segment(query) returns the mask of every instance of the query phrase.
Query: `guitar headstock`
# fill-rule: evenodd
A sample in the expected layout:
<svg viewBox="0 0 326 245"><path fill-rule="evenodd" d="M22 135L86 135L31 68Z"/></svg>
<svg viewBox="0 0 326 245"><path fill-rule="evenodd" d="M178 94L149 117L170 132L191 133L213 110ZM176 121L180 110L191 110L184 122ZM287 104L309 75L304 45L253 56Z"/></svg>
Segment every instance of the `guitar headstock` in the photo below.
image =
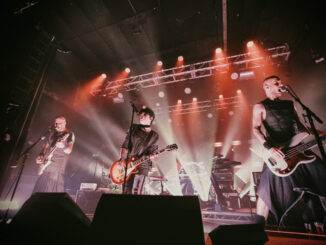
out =
<svg viewBox="0 0 326 245"><path fill-rule="evenodd" d="M167 151L171 151L179 149L178 148L177 144L173 144L166 146L165 150L166 149Z"/></svg>

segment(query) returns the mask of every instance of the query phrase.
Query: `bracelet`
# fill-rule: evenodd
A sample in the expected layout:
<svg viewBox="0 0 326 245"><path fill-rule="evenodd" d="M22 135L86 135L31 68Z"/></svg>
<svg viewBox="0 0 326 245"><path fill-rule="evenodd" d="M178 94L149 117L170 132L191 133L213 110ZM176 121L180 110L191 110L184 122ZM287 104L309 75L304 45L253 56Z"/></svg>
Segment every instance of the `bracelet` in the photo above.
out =
<svg viewBox="0 0 326 245"><path fill-rule="evenodd" d="M263 143L263 146L268 150L272 148L273 147L270 143L266 141L266 142Z"/></svg>

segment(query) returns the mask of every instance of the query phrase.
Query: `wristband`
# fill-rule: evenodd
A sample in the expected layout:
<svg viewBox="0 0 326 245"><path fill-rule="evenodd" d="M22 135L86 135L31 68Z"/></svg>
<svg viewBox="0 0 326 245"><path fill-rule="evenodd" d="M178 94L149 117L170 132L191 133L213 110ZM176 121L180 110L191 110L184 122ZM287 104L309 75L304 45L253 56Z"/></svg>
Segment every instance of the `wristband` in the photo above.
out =
<svg viewBox="0 0 326 245"><path fill-rule="evenodd" d="M263 143L263 146L268 150L272 148L273 146L269 143L267 141Z"/></svg>

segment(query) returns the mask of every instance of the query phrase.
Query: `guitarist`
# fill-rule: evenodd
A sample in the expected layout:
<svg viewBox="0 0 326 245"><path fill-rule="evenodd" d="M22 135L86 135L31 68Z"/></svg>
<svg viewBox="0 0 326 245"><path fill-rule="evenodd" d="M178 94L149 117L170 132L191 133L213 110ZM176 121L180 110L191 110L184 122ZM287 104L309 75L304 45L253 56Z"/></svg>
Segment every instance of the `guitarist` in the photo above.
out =
<svg viewBox="0 0 326 245"><path fill-rule="evenodd" d="M70 153L72 152L73 146L75 140L74 133L70 131L66 128L66 120L64 116L60 116L55 119L54 127L54 131L49 134L47 141L43 149L36 159L36 163L40 164L40 169L46 165L48 166L41 173L39 172L40 175L35 185L33 192L64 192L64 175L66 166Z"/></svg>
<svg viewBox="0 0 326 245"><path fill-rule="evenodd" d="M270 169L265 166L261 177L257 192L258 197L257 204L257 214L264 216L266 220L270 210L278 225L294 205L298 199L303 189L307 190L317 195L326 196L326 169L321 159L317 157L316 161L308 164L300 164L296 170L290 175L286 177L280 177L275 175ZM300 132L304 131L308 132L307 128L301 123L298 116L292 101L286 100L280 100L282 83L278 76L270 76L265 79L263 83L263 88L267 98L253 107L253 121L252 119L253 132L260 142L268 151L272 157L279 157L284 158L284 153L276 146L287 141ZM320 206L320 202L318 198L309 204L315 207ZM317 214L319 220L314 221L324 222L322 215Z"/></svg>
<svg viewBox="0 0 326 245"><path fill-rule="evenodd" d="M131 141L130 152L129 157L135 156L139 157L151 154L158 150L158 142L159 136L155 131L151 129L151 125L155 117L154 111L149 108L145 108L139 111L139 125L135 125L132 129L131 134ZM153 163L149 160L141 164L138 168L139 172L131 175L125 186L125 194L134 194L139 195L143 194L144 184L149 171L152 164ZM126 159L128 152L129 132L128 132L123 143L121 147L120 154L120 161ZM157 157L150 160L157 161Z"/></svg>

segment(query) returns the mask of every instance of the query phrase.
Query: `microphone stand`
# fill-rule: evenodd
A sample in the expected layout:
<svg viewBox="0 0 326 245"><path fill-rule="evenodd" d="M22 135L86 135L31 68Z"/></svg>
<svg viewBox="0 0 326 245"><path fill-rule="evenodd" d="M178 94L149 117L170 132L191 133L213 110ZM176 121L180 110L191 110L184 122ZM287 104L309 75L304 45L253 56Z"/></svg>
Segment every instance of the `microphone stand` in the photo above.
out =
<svg viewBox="0 0 326 245"><path fill-rule="evenodd" d="M126 163L124 173L125 173L124 178L122 192L124 195L125 193L126 180L127 176L128 162L130 157L131 147L131 138L132 130L134 126L133 121L134 121L134 117L135 111L137 114L137 110L133 104L132 105L132 114L131 121L129 129L129 133L128 146L128 151L127 156L125 160Z"/></svg>
<svg viewBox="0 0 326 245"><path fill-rule="evenodd" d="M306 106L302 103L300 99L296 94L292 88L288 85L286 87L286 91L299 103L305 112L305 114L303 114L303 116L308 118L311 128L317 142L319 150L321 154L324 164L326 164L326 155L323 146L322 142L315 127L313 119L314 119L321 124L324 122L313 112Z"/></svg>
<svg viewBox="0 0 326 245"><path fill-rule="evenodd" d="M40 137L30 146L17 158L16 163L22 156L23 158L23 159L21 167L18 174L17 179L14 186L14 189L11 196L10 201L10 202L6 211L3 219L5 223L7 220L8 215L10 207L11 204L16 192L18 185L20 181L25 164L27 158L31 149L42 140L46 139L46 135L45 137L44 135ZM48 132L50 132L49 129Z"/></svg>

